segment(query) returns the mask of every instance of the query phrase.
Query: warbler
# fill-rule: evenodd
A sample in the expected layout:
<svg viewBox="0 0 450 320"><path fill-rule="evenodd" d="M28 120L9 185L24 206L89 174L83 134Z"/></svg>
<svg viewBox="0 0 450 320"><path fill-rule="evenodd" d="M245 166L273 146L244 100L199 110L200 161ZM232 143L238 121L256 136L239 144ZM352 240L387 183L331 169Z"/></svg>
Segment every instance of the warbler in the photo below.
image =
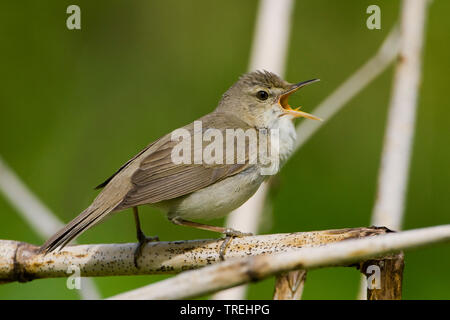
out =
<svg viewBox="0 0 450 320"><path fill-rule="evenodd" d="M175 224L221 233L229 238L248 235L237 230L190 221L197 219L211 219L223 217L246 202L257 190L260 185L268 176L263 172L267 165L255 160L258 156L260 149L248 145L232 146L216 144L212 157L224 161L211 161L202 156L208 147L208 140L204 137L213 131L216 143L220 134L224 137L232 130L263 132L262 136L256 134L258 143L269 138L271 132L277 132L277 142L272 144L277 146L276 159L282 165L293 151L296 137L296 132L293 120L299 117L321 120L315 116L291 107L288 103L289 96L301 88L320 79L315 79L292 84L267 71L255 71L243 75L224 93L215 110L195 121L166 135L151 143L123 165L110 177L96 188L104 188L89 206L42 245L40 251L45 253L63 247L82 233L116 212L132 208L135 220L138 243L135 254L135 265L141 253L143 245L149 241L157 241L158 237L146 237L141 229L137 206L150 205L160 208L166 212L169 220ZM180 147L180 136L187 138L186 150ZM236 160L239 154L244 155L240 162ZM182 161L175 157L180 156L187 161ZM200 144L196 137L200 133ZM272 173L279 171L278 165ZM233 155L228 154L231 149Z"/></svg>

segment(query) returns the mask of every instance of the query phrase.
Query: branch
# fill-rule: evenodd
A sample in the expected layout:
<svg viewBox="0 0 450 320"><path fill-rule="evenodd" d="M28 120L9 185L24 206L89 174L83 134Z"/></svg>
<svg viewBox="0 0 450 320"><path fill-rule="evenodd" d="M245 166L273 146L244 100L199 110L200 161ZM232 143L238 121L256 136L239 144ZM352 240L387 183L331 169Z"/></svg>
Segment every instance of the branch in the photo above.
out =
<svg viewBox="0 0 450 320"><path fill-rule="evenodd" d="M276 279L275 288L273 299L276 300L300 300L303 292L304 286L306 279L306 270L296 270L292 271L278 275Z"/></svg>
<svg viewBox="0 0 450 320"><path fill-rule="evenodd" d="M393 92L390 104L378 183L377 200L374 208L372 222L376 225L382 225L395 230L400 230L402 224L405 198L411 154L411 149L414 133L416 111L421 69L421 56L427 4L429 0L405 0L403 4L401 15L401 24L400 57L398 61L394 78Z"/></svg>
<svg viewBox="0 0 450 320"><path fill-rule="evenodd" d="M260 0L256 22L249 65L249 70L252 71L260 69L265 69L283 76L285 68L290 31L292 10L294 3L292 0ZM268 189L268 185L265 181L257 191L254 196L228 216L226 222L227 227L257 234L261 215L263 211L264 203ZM228 299L244 299L246 291L245 286L218 293L212 297L219 300Z"/></svg>
<svg viewBox="0 0 450 320"><path fill-rule="evenodd" d="M254 71L260 69L265 69L280 75L284 74L290 31L292 9L294 5L294 1L290 0L261 0L259 6L249 64L249 71Z"/></svg>
<svg viewBox="0 0 450 320"><path fill-rule="evenodd" d="M52 235L64 225L51 210L46 207L27 187L8 165L6 164L0 156L0 191L16 210L38 235L45 239ZM79 292L83 299L99 299L100 297L94 282L91 279L85 278L83 287Z"/></svg>
<svg viewBox="0 0 450 320"><path fill-rule="evenodd" d="M311 112L325 121L303 121L298 125L297 130L296 151L307 142L315 132L325 124L355 96L367 86L372 81L379 75L386 70L388 66L392 63L397 56L399 51L399 33L396 26L390 32L375 55L371 58L353 74L347 79L332 93Z"/></svg>
<svg viewBox="0 0 450 320"><path fill-rule="evenodd" d="M450 224L441 226L432 227L382 235L362 239L348 240L337 243L316 247L303 248L287 252L268 255L261 255L229 260L197 270L188 271L166 280L112 297L112 299L179 299L190 298L199 296L252 281L256 281L283 272L299 269L308 270L323 267L341 265L346 265L384 254L446 241L450 241Z"/></svg>
<svg viewBox="0 0 450 320"><path fill-rule="evenodd" d="M0 156L0 191L17 211L30 225L37 234L44 239L50 237L55 232L64 226L64 224L30 191L17 175L6 164Z"/></svg>
<svg viewBox="0 0 450 320"><path fill-rule="evenodd" d="M379 173L376 200L372 214L372 225L382 225L394 230L400 230L402 225L411 154L411 149L414 135L416 111L421 69L421 59L428 0L404 0L402 4L400 23L400 53L394 77L393 91L390 104ZM365 298L367 285L363 277L359 294L360 299Z"/></svg>
<svg viewBox="0 0 450 320"><path fill-rule="evenodd" d="M0 240L0 282L18 281L22 282L40 278L68 277L67 271L70 266L74 265L80 268L80 273L82 277L97 276L130 275L147 274L175 273L190 269L200 268L220 261L218 253L224 239L199 240L149 243L143 248L142 255L138 262L139 268L134 266L134 253L137 243L86 245L79 245L66 247L58 252L54 252L44 255L37 253L38 247L22 242L6 240ZM349 229L333 230L253 236L233 239L228 247L225 257L228 259L245 257L251 255L266 255L297 250L302 247L318 246L347 239L383 234L386 230L382 228L355 228Z"/></svg>

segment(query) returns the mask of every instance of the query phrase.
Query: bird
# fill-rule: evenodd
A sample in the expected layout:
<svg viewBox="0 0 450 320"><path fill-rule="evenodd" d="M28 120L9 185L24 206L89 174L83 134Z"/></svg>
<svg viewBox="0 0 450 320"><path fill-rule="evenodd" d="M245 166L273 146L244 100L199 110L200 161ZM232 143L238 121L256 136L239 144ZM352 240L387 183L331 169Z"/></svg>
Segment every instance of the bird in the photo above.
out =
<svg viewBox="0 0 450 320"><path fill-rule="evenodd" d="M320 80L314 79L296 83L289 83L274 73L264 70L245 73L223 94L217 106L212 112L185 126L174 130L151 143L120 167L116 172L97 187L102 190L88 207L44 243L39 250L43 255L62 248L85 231L98 224L114 213L131 208L134 216L138 244L134 255L136 267L144 245L151 241L159 241L158 237L146 237L141 228L138 207L145 205L153 206L164 211L171 222L177 225L192 227L224 234L226 239L221 247L219 254L222 260L227 245L232 238L245 236L251 234L228 228L200 223L192 220L203 219L209 220L222 217L239 207L250 198L270 175L262 173L267 165L254 160L260 154L260 150L247 145L236 146L234 137L232 147L217 144L215 151L209 155L223 161L212 162L205 157L199 160L209 146L205 135L215 136L214 143L226 140L217 138L221 133L224 137L230 132L255 132L259 144L264 138L269 141L269 145L277 146L276 155L279 164L271 174L275 174L286 161L294 149L296 137L294 119L302 117L314 120L322 120L317 117L290 106L288 102L289 96L301 88ZM276 143L269 139L271 132L276 132L277 139ZM187 137L185 142L186 150L180 147L181 137ZM186 161L181 161L173 155L182 155ZM196 135L200 135L201 141L197 140ZM242 159L237 159L240 153Z"/></svg>

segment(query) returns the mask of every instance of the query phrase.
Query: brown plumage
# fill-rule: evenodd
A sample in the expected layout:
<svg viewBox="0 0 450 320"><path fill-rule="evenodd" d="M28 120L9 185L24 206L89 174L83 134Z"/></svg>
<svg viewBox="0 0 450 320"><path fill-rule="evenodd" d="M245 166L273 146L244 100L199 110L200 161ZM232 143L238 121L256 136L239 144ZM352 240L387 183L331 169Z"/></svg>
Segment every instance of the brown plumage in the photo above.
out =
<svg viewBox="0 0 450 320"><path fill-rule="evenodd" d="M105 187L90 206L58 232L45 242L41 247L41 251L51 251L58 247L63 247L83 232L101 221L110 213L145 204L152 204L180 197L210 185L229 176L240 172L249 166L248 161L243 164L223 164L219 165L193 164L174 164L171 158L171 152L177 141L171 141L171 133L152 143L122 166L114 175L101 184L97 188ZM212 127L221 130L241 128L245 130L251 127L233 115L219 112L215 112L198 119L204 123L210 123ZM193 123L183 127L193 134ZM194 156L194 149L190 154Z"/></svg>
<svg viewBox="0 0 450 320"><path fill-rule="evenodd" d="M264 179L259 172L259 164L249 163L250 152L257 153L244 144L245 161L241 163L235 161L231 165L227 160L220 164L195 163L187 164L175 164L171 156L173 149L179 141L172 141L172 132L150 144L127 162L113 175L96 188L104 188L98 195L90 206L44 243L40 248L41 252L48 252L65 245L91 227L102 221L112 213L133 207L135 214L137 233L140 244L144 243L145 237L141 231L137 209L138 205L151 204L166 209L169 218L175 223L230 234L239 234L228 229L200 224L184 220L184 218L215 218L228 213L238 207L252 196ZM295 138L295 130L291 120L299 116L315 118L303 112L292 110L287 103L287 97L301 87L316 80L311 80L294 85L290 84L271 72L257 72L245 74L224 94L216 109L211 113L199 119L202 123L203 132L209 129L218 129L224 138L226 129L263 129L280 128L280 158L285 159L292 151ZM184 126L194 140L194 123ZM208 143L204 142L200 147L191 142L191 157L195 154L194 147L203 149ZM263 98L257 94L264 90Z"/></svg>

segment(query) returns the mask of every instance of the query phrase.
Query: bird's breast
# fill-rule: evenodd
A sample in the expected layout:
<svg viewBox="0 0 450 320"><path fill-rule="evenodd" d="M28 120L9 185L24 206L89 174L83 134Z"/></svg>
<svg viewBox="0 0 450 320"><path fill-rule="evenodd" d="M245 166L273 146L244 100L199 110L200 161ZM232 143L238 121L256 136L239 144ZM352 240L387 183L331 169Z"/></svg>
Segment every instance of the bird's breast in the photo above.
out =
<svg viewBox="0 0 450 320"><path fill-rule="evenodd" d="M169 218L176 217L187 219L214 219L222 217L239 207L253 195L266 177L261 175L258 166L250 166L249 168L237 174L215 183L209 186L182 197L168 201L165 205Z"/></svg>
<svg viewBox="0 0 450 320"><path fill-rule="evenodd" d="M279 154L281 166L285 163L294 150L296 138L297 137L295 127L292 120L287 117L282 117L275 123L274 128L279 130Z"/></svg>

